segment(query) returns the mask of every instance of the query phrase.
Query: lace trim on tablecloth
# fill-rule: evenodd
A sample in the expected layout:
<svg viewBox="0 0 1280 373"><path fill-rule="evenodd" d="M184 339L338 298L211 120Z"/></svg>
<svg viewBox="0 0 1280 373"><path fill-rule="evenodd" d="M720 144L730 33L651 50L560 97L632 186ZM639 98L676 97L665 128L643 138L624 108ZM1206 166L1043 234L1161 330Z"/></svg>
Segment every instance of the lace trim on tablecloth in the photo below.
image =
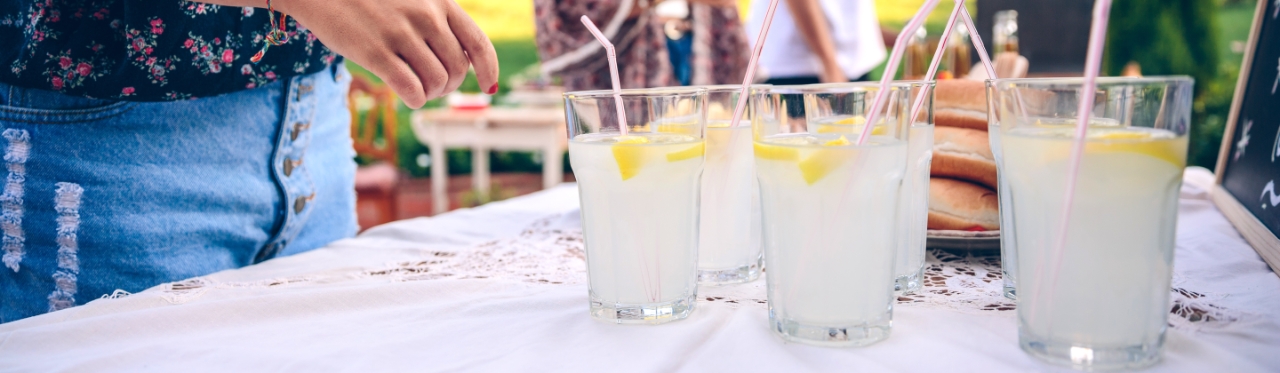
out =
<svg viewBox="0 0 1280 373"><path fill-rule="evenodd" d="M386 278L389 282L458 279L505 279L545 285L585 284L587 279L584 244L577 213L544 217L534 222L515 237L489 241L465 250L428 252L422 259L389 263L384 268L343 275L290 277L248 282L212 282L201 277L162 285L162 297L172 303L185 303L215 289L284 287L323 280L370 278ZM937 250L928 250L922 288L914 293L898 295L898 306L943 309L967 313L992 314L1013 317L1016 303L1003 296L1003 282L999 256ZM1214 302L1224 297L1186 289L1183 279L1174 275L1169 325L1179 330L1192 331L1217 328L1243 319L1241 312L1219 306ZM766 281L761 280L746 284L699 287L699 303L723 303L732 307L749 306L767 308ZM127 296L113 293L112 298Z"/></svg>

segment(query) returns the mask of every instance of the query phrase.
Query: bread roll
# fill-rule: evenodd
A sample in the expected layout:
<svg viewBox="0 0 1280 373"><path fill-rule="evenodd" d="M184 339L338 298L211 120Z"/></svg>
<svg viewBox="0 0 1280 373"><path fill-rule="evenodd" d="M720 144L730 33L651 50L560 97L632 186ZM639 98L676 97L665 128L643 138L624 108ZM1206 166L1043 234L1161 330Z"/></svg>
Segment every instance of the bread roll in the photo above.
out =
<svg viewBox="0 0 1280 373"><path fill-rule="evenodd" d="M966 128L986 131L988 126L987 119L987 109L985 85L982 81L960 80L938 80L935 93L934 112L935 124L939 126Z"/></svg>
<svg viewBox="0 0 1280 373"><path fill-rule="evenodd" d="M998 195L990 189L974 184L954 179L934 177L930 179L930 189L927 225L928 229L947 230L999 230Z"/></svg>
<svg viewBox="0 0 1280 373"><path fill-rule="evenodd" d="M940 176L966 180L981 184L992 189L997 189L997 170L993 154L990 148L988 132L970 129L946 127L936 127L934 133L935 141L930 173L934 176Z"/></svg>

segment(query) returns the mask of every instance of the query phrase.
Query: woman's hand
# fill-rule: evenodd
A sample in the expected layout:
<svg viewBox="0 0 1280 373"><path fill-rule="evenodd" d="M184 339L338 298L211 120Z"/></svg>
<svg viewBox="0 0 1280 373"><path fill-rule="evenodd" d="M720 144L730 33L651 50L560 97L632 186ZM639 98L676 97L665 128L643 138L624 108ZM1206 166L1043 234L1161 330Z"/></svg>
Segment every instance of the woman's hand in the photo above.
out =
<svg viewBox="0 0 1280 373"><path fill-rule="evenodd" d="M275 9L291 16L304 25L327 47L371 71L389 85L410 108L420 108L429 100L440 97L457 89L465 78L469 65L474 67L480 87L491 95L496 92L499 68L495 51L489 39L460 7L452 0L271 0ZM213 0L214 3L242 3L249 0ZM264 2L253 6L264 6ZM226 4L243 6L248 4Z"/></svg>

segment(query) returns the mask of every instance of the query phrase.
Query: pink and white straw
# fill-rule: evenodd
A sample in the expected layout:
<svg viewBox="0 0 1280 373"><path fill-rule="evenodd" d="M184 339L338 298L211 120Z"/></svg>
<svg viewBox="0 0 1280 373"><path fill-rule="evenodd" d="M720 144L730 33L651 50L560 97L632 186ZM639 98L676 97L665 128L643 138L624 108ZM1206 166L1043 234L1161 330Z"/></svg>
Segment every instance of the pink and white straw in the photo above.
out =
<svg viewBox="0 0 1280 373"><path fill-rule="evenodd" d="M621 93L619 75L617 66L615 49L613 45L587 16L583 15L580 20L598 40L606 50L608 61L609 62L613 89L619 124L620 133L624 136L628 135L628 126L625 115Z"/></svg>
<svg viewBox="0 0 1280 373"><path fill-rule="evenodd" d="M938 45L925 78L925 82L934 80L935 75L957 18L961 18L972 36L971 40L990 79L996 79L995 70L983 43L967 10L964 6L965 0L957 0ZM925 95L928 90L921 90L914 101L910 119L915 120L922 109Z"/></svg>
<svg viewBox="0 0 1280 373"><path fill-rule="evenodd" d="M753 51L750 57L749 62L742 86L742 90L733 115L731 125L736 126L740 125L740 121L745 109L749 94L749 88L754 79L757 63L767 36L779 0L771 0L763 22L762 27L756 40Z"/></svg>
<svg viewBox="0 0 1280 373"><path fill-rule="evenodd" d="M915 16L907 24L897 37L891 54L880 83L880 88L876 95L871 112L867 117L867 121L855 144L863 145L871 133L881 111L886 103L885 98L890 83L895 75L902 58L907 38L915 33L923 24L928 16L937 6L940 0L926 0Z"/></svg>
<svg viewBox="0 0 1280 373"><path fill-rule="evenodd" d="M1071 214L1083 156L1085 149L1089 118L1091 114L1100 67L1111 5L1111 0L1097 0L1095 4L1083 81L1078 102L1078 116L1068 166L1064 197L1058 230L1059 234L1050 254L1053 259L1050 265L1048 288L1050 292L1055 291L1067 240ZM1033 305L1031 312L1033 318L1037 310ZM1037 268L1037 277L1044 273ZM1034 291L1044 288L1044 286L1038 286Z"/></svg>

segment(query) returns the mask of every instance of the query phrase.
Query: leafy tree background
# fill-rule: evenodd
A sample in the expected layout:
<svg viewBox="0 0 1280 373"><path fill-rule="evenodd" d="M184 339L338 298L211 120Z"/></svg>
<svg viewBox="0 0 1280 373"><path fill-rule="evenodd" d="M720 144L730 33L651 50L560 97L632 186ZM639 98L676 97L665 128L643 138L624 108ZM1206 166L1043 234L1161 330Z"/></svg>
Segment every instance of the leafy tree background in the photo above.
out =
<svg viewBox="0 0 1280 373"><path fill-rule="evenodd" d="M1108 75L1119 75L1125 66L1131 61L1139 64L1144 75L1189 75L1195 79L1195 92L1188 164L1214 169L1223 131L1233 92L1238 68L1222 62L1218 18L1219 5L1216 0L1118 0L1113 3L1102 70Z"/></svg>

